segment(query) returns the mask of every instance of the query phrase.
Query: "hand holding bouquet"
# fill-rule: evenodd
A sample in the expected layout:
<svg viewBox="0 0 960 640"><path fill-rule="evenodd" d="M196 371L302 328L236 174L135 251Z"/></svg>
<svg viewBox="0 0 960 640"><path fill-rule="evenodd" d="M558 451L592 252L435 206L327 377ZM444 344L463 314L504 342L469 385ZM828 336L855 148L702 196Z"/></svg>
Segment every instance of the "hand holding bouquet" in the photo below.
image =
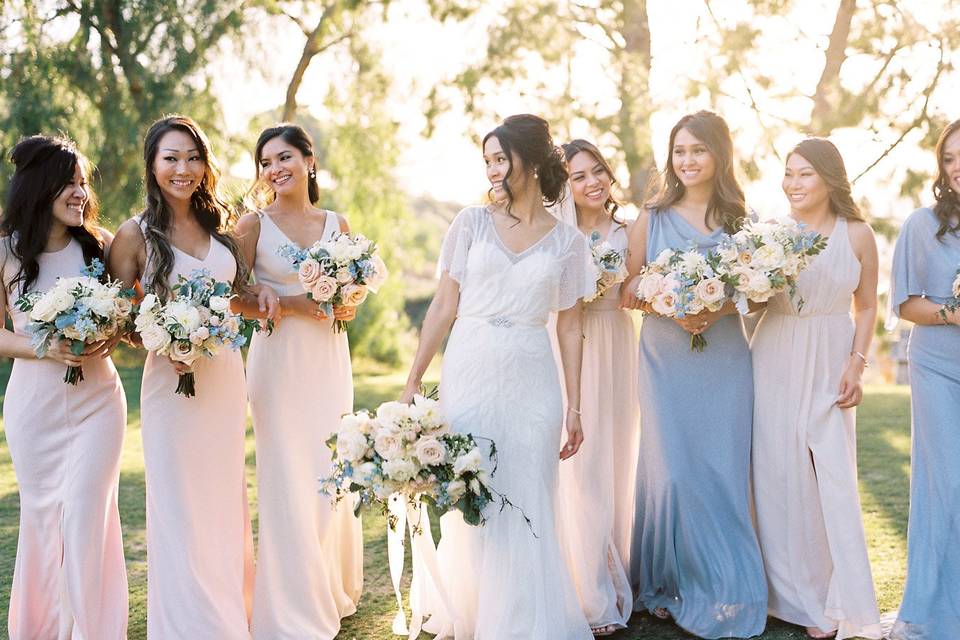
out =
<svg viewBox="0 0 960 640"><path fill-rule="evenodd" d="M378 256L376 244L359 234L337 233L333 238L316 242L309 249L303 250L288 244L281 246L277 253L289 260L298 273L299 279L308 297L316 302L327 317L334 317L334 306L356 307L363 303L370 291L376 293L387 277L387 270L383 260ZM346 321L334 320L334 331L341 332L346 329Z"/></svg>
<svg viewBox="0 0 960 640"><path fill-rule="evenodd" d="M455 509L461 511L466 522L473 525L484 524L483 509L495 498L489 479L495 471L496 450L494 445L485 457L472 435L452 433L440 414L438 401L418 394L412 403L387 402L379 406L374 417L365 411L342 416L339 431L327 442L333 452L333 474L321 480L322 490L339 498L350 491L359 495L356 512L367 505L378 504L385 512L390 494L399 493L410 503L422 501L432 504L442 513Z"/></svg>
<svg viewBox="0 0 960 640"><path fill-rule="evenodd" d="M638 275L637 298L650 304L656 314L671 318L683 318L696 315L703 311L719 311L727 299L724 284L716 271L717 259L715 254L704 255L694 249L685 250L664 249L653 262L647 264ZM691 350L703 351L707 341L702 334L691 334Z"/></svg>
<svg viewBox="0 0 960 640"><path fill-rule="evenodd" d="M948 313L953 312L960 308L960 268L958 266L952 286L952 298L948 299L939 312L945 324L948 322Z"/></svg>
<svg viewBox="0 0 960 640"><path fill-rule="evenodd" d="M261 327L257 321L247 319L230 311L231 289L228 283L214 280L206 269L193 270L188 279L181 276L172 288L174 297L163 305L153 293L146 294L138 307L135 325L146 349L189 366L203 357L212 358L225 348L236 350L246 344L250 332ZM191 371L180 374L176 393L190 397L195 396L195 374Z"/></svg>
<svg viewBox="0 0 960 640"><path fill-rule="evenodd" d="M764 303L779 292L788 289L792 298L796 292L798 276L826 246L826 240L817 233L803 231L803 225L789 219L761 222L747 222L742 229L721 244L718 251L720 260L718 269L724 282L732 288L731 296L741 314L749 312L748 302ZM797 307L802 308L804 300L800 299Z"/></svg>
<svg viewBox="0 0 960 640"><path fill-rule="evenodd" d="M29 313L30 322L26 325L26 331L31 334L31 345L38 358L43 358L54 340L66 343L73 355L79 356L83 354L87 346L113 338L127 330L131 319L133 290L123 289L122 282L114 280L100 280L104 270L101 260L95 259L77 277L59 278L51 289L46 292L33 292L24 294L16 302L18 309ZM74 386L83 380L82 366L68 366L63 381Z"/></svg>
<svg viewBox="0 0 960 640"><path fill-rule="evenodd" d="M612 247L609 242L600 240L600 234L595 230L590 237L591 255L597 274L596 285L596 291L592 296L584 298L584 302L589 302L601 296L609 289L615 285L624 281L628 274L623 254Z"/></svg>

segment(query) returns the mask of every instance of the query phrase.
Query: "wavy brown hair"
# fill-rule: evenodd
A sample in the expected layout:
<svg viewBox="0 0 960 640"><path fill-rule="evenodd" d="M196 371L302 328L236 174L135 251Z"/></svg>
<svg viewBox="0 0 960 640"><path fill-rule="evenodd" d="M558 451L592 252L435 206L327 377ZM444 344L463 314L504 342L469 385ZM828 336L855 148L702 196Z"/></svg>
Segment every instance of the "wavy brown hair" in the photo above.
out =
<svg viewBox="0 0 960 640"><path fill-rule="evenodd" d="M237 218L236 214L224 201L218 192L218 183L220 176L219 164L211 152L208 139L195 121L188 117L180 115L171 115L158 120L152 124L145 137L143 150L145 167L146 206L142 213L145 238L155 263L153 276L150 282L145 282L144 287L153 291L161 298L168 298L171 293L170 275L173 268L175 258L168 235L172 221L173 214L163 195L154 173L154 165L161 140L166 133L176 130L185 133L194 141L205 164L204 176L191 197L191 210L199 224L217 241L226 246L236 260L237 268L233 286L234 293L245 289L248 276L248 268L230 231Z"/></svg>
<svg viewBox="0 0 960 640"><path fill-rule="evenodd" d="M839 151L833 143L825 138L811 137L800 142L786 155L785 162L794 154L798 155L809 162L818 175L828 187L829 193L829 208L835 215L852 220L865 221L864 217L858 206L853 199L850 184L843 159Z"/></svg>
<svg viewBox="0 0 960 640"><path fill-rule="evenodd" d="M573 157L582 152L589 153L611 178L611 187L618 187L619 183L610 165L599 149L592 143L583 139L575 139L562 145L563 150L568 166ZM625 204L618 198L611 189L607 199L602 206L614 222L621 225L626 224L615 216L617 210Z"/></svg>
<svg viewBox="0 0 960 640"><path fill-rule="evenodd" d="M952 122L943 130L938 139L935 149L935 153L937 160L937 173L933 186L933 192L935 199L933 211L939 222L939 228L935 237L941 240L946 233L960 234L960 198L950 185L950 179L944 167L944 148L948 138L960 131L960 119Z"/></svg>
<svg viewBox="0 0 960 640"><path fill-rule="evenodd" d="M653 212L665 211L681 200L686 195L686 189L674 170L672 158L676 135L681 129L685 129L705 145L716 163L716 171L713 183L713 191L707 207L706 222L708 227L721 226L727 233L733 233L740 229L747 215L744 193L736 178L734 167L733 143L728 125L722 117L712 111L702 110L692 114L684 115L670 131L667 161L655 184L655 194L645 205Z"/></svg>
<svg viewBox="0 0 960 640"><path fill-rule="evenodd" d="M314 157L313 140L304 128L296 124L284 122L279 123L264 130L260 135L255 146L255 171L256 181L253 189L263 189L261 181L261 162L264 147L269 141L279 137L285 142L298 149L305 159L309 157ZM316 175L316 166L307 177L308 199L314 206L320 201L320 190ZM268 194L264 194L257 197L258 202L268 203L275 200L276 194L267 187Z"/></svg>
<svg viewBox="0 0 960 640"><path fill-rule="evenodd" d="M74 142L65 136L52 136L35 135L22 139L14 148L11 157L15 170L10 182L3 214L0 220L0 233L8 238L12 254L21 263L18 272L7 286L11 293L18 282L23 292L28 291L39 275L39 256L45 250L53 220L53 203L73 179L78 164L85 179L89 182L92 172L92 164L78 150ZM93 259L104 260L104 242L97 225L99 203L89 183L87 189L88 197L84 208L82 225L67 228L68 232L81 245L85 263L90 264Z"/></svg>

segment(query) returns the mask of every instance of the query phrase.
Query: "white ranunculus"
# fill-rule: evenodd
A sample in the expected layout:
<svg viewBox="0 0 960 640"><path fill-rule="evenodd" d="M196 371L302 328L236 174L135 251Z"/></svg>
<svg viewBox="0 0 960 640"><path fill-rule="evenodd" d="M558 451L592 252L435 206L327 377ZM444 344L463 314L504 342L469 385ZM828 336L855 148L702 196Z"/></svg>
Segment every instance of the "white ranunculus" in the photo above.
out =
<svg viewBox="0 0 960 640"><path fill-rule="evenodd" d="M182 327L188 334L200 326L201 322L199 311L194 306L184 301L178 300L174 300L167 304L165 311L166 316L173 320L176 324Z"/></svg>
<svg viewBox="0 0 960 640"><path fill-rule="evenodd" d="M155 352L160 351L168 346L171 342L171 337L168 332L159 325L154 322L141 326L138 329L143 345L146 350Z"/></svg>
<svg viewBox="0 0 960 640"><path fill-rule="evenodd" d="M779 268L783 264L786 257L783 247L778 244L766 244L757 249L754 253L752 266L758 269L767 271Z"/></svg>
<svg viewBox="0 0 960 640"><path fill-rule="evenodd" d="M354 430L340 430L337 435L337 453L338 457L353 463L361 460L365 458L369 446L368 441L366 436L358 431Z"/></svg>
<svg viewBox="0 0 960 640"><path fill-rule="evenodd" d="M404 446L401 436L388 428L382 428L375 434L374 441L374 446L375 450L380 456L386 460L390 460L396 458L404 453Z"/></svg>
<svg viewBox="0 0 960 640"><path fill-rule="evenodd" d="M482 455L479 449L475 447L468 452L455 459L453 469L455 475L459 476L467 472L475 472L479 470L482 464Z"/></svg>
<svg viewBox="0 0 960 640"><path fill-rule="evenodd" d="M751 300L758 302L765 302L773 293L769 278L763 273L755 270L751 275L746 285L747 293Z"/></svg>
<svg viewBox="0 0 960 640"><path fill-rule="evenodd" d="M415 464L410 460L406 458L397 458L397 459L385 461L382 466L384 474L393 481L403 483L408 482L416 476L418 470Z"/></svg>
<svg viewBox="0 0 960 640"><path fill-rule="evenodd" d="M208 307L215 312L225 312L230 310L230 299L222 296L210 296Z"/></svg>
<svg viewBox="0 0 960 640"><path fill-rule="evenodd" d="M649 301L661 292L661 286L664 279L663 275L651 272L646 274L642 277L637 289L638 297L644 300Z"/></svg>

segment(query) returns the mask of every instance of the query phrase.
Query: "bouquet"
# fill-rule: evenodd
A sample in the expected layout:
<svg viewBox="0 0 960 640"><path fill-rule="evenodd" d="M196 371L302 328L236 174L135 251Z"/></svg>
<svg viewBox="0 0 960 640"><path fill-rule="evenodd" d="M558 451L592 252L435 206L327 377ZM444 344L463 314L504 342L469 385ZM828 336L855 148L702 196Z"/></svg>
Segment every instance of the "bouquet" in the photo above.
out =
<svg viewBox="0 0 960 640"><path fill-rule="evenodd" d="M728 299L724 284L717 270L718 256L712 253L705 255L694 249L683 250L665 249L641 270L637 287L637 297L651 305L656 313L670 318L683 318L689 315L695 315L705 310L718 311ZM691 335L691 350L702 351L707 344L704 335Z"/></svg>
<svg viewBox="0 0 960 640"><path fill-rule="evenodd" d="M788 288L791 297L795 296L798 276L809 264L815 255L819 254L826 246L826 240L817 233L803 232L803 225L789 219L764 222L747 222L742 229L721 243L718 252L720 261L718 269L724 282L730 286L730 293L740 314L749 313L748 302L765 302L776 294ZM798 300L798 309L802 309L803 299Z"/></svg>
<svg viewBox="0 0 960 640"><path fill-rule="evenodd" d="M291 262L308 297L317 303L325 315L333 317L333 306L357 307L364 302L369 292L376 293L387 277L387 270L383 260L378 256L376 244L359 234L337 233L329 240L321 240L304 250L289 244L282 245L277 252ZM341 332L346 328L346 321L334 320L334 331Z"/></svg>
<svg viewBox="0 0 960 640"><path fill-rule="evenodd" d="M589 302L601 296L609 289L615 285L624 281L628 274L623 254L612 247L609 242L600 240L600 234L595 230L590 237L591 254L594 266L597 272L596 285L596 291L592 296L584 298L584 302Z"/></svg>
<svg viewBox="0 0 960 640"><path fill-rule="evenodd" d="M947 313L955 311L960 307L960 268L958 266L952 286L952 297L946 301L946 302L939 312L945 324L948 320Z"/></svg>
<svg viewBox="0 0 960 640"><path fill-rule="evenodd" d="M58 278L54 286L46 292L30 292L20 297L16 304L21 311L28 312L30 321L26 326L26 330L31 336L31 346L39 359L45 355L54 339L69 343L70 351L75 355L81 355L87 345L106 340L127 330L131 318L133 290L123 288L122 283L116 280L100 280L104 270L102 262L94 258L91 263L83 269L78 277ZM63 382L75 385L83 380L82 367L68 366Z"/></svg>
<svg viewBox="0 0 960 640"><path fill-rule="evenodd" d="M231 289L228 283L214 280L206 269L196 269L186 278L179 276L177 284L172 287L174 297L163 305L153 293L146 294L138 307L135 326L140 335L145 349L190 366L203 357L212 358L225 348L236 350L247 344L249 333L260 328L259 322L247 319L230 311ZM176 393L189 397L195 397L195 377L193 371L180 374Z"/></svg>
<svg viewBox="0 0 960 640"><path fill-rule="evenodd" d="M461 511L465 521L472 525L482 525L485 521L483 510L494 498L495 491L490 487L490 478L496 469L496 448L492 443L490 453L484 456L473 435L452 433L439 412L438 402L433 398L416 395L412 404L385 402L371 415L365 411L344 415L337 432L327 442L333 453L333 474L320 480L322 491L335 496L338 501L347 493L358 493L357 514L365 506L377 504L386 512L388 498L398 492L411 504L421 501L434 505L441 514L453 509ZM492 470L486 469L484 457L492 464Z"/></svg>

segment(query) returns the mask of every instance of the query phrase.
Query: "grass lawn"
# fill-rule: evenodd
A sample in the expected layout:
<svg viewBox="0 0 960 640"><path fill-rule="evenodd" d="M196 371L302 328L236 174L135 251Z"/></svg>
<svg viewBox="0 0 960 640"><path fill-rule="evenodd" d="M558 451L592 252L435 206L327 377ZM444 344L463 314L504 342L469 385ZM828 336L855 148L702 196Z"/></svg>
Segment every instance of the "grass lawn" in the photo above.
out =
<svg viewBox="0 0 960 640"><path fill-rule="evenodd" d="M905 387L886 386L869 388L859 415L859 457L860 487L875 582L882 612L897 608L901 594L905 571L907 509L909 480L909 393ZM120 369L129 401L129 422L122 462L120 489L120 506L130 587L130 640L146 638L146 562L144 477L140 431L139 398L140 368L132 366ZM390 631L394 601L386 560L385 523L381 517L364 516L365 558L365 589L358 613L345 621L340 637L346 640L380 640L394 637ZM19 503L14 474L4 436L0 432L0 637L6 638L7 609L17 541ZM355 375L357 407L373 407L384 400L397 397L404 379L399 373L360 370ZM649 639L660 640L691 638L671 624L643 615L633 617L630 628L611 637L615 640ZM771 640L805 639L803 629L771 621L763 638ZM248 481L251 501L256 502L253 432L248 430L247 445ZM10 363L0 365L0 390L5 389Z"/></svg>

